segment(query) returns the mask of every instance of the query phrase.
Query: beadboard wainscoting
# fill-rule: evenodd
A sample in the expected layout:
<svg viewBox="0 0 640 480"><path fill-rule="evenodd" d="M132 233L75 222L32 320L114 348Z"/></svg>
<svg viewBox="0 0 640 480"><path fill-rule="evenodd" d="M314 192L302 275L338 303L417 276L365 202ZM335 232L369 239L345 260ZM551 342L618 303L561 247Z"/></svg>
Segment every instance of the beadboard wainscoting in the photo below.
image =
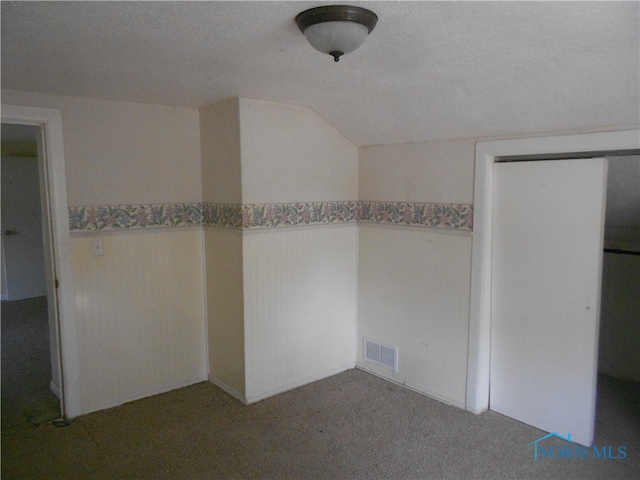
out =
<svg viewBox="0 0 640 480"><path fill-rule="evenodd" d="M72 259L76 296L82 403L82 412L86 413L207 379L205 328L202 227L179 228L136 230L72 235ZM93 256L92 243L96 235L102 239L104 255Z"/></svg>
<svg viewBox="0 0 640 480"><path fill-rule="evenodd" d="M426 228L391 225L359 223L358 367L453 405L464 408L466 385L470 278L472 236L470 232L448 231ZM364 360L363 347L365 337L390 345L398 347L398 369L396 373Z"/></svg>
<svg viewBox="0 0 640 480"><path fill-rule="evenodd" d="M245 344L244 305L242 231L237 229L216 227L204 227L205 248L207 321L208 325L208 346L209 380L240 400L245 402Z"/></svg>
<svg viewBox="0 0 640 480"><path fill-rule="evenodd" d="M464 407L467 347L472 216L472 205L387 202L328 201L266 204L199 203L70 207L73 264L76 286L83 414L208 378L239 400L250 403L356 366L457 406ZM362 343L364 336L399 348L398 372L391 372L363 360ZM100 236L105 254L94 256L93 241Z"/></svg>
<svg viewBox="0 0 640 480"><path fill-rule="evenodd" d="M261 230L244 233L243 242L245 314L246 401L250 403L317 379L323 378L355 366L357 303L357 224L345 224L338 226L311 226Z"/></svg>

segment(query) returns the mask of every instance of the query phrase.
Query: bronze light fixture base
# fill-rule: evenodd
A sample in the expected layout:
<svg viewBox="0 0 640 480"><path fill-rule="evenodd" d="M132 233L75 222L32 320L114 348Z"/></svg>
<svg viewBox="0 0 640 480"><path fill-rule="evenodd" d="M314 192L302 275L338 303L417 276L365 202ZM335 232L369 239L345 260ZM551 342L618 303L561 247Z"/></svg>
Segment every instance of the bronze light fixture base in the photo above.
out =
<svg viewBox="0 0 640 480"><path fill-rule="evenodd" d="M372 11L359 7L344 5L332 5L312 8L297 15L295 20L299 29L307 38L312 46L323 53L327 53L334 57L334 61L338 62L341 56L357 49L367 36L376 26L378 19L377 15Z"/></svg>

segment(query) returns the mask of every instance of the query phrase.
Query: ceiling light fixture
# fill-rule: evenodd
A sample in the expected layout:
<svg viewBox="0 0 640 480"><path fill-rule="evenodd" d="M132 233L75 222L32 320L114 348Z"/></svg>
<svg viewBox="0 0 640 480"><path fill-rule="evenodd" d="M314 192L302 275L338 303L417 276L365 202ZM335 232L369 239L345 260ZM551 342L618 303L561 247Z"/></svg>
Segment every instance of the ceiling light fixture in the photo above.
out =
<svg viewBox="0 0 640 480"><path fill-rule="evenodd" d="M309 9L297 15L295 20L300 30L315 49L333 56L335 63L339 61L340 56L355 50L363 43L367 36L374 28L378 19L376 14L364 8L344 5L331 5Z"/></svg>

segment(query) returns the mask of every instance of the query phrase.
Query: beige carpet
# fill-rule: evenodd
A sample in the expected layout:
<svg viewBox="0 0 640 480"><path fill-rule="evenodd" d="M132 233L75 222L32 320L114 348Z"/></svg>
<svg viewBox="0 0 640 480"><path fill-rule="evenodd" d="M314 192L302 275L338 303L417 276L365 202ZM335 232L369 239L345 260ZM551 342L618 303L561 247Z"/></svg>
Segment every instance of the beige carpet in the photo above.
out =
<svg viewBox="0 0 640 480"><path fill-rule="evenodd" d="M626 459L543 459L535 463L531 443L545 433L492 412L477 416L410 391L358 370L349 371L276 396L251 406L244 406L211 384L203 383L81 417L61 429L48 422L36 427L25 418L21 424L2 429L2 479L23 479L219 479L223 478L318 479L384 478L393 479L450 478L533 478L584 479L640 478L640 398L636 385L605 378L601 378L597 445L626 445Z"/></svg>

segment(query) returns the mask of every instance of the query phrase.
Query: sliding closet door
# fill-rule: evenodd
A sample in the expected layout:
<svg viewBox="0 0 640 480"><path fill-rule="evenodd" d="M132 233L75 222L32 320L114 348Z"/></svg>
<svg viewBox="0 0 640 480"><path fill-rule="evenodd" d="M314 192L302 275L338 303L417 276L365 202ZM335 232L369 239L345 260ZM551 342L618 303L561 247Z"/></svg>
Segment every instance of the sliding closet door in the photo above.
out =
<svg viewBox="0 0 640 480"><path fill-rule="evenodd" d="M593 443L597 365L597 352L607 167L607 159L587 159L498 163L494 165L494 189L492 279L491 365L490 409L547 431L559 433L585 445Z"/></svg>

